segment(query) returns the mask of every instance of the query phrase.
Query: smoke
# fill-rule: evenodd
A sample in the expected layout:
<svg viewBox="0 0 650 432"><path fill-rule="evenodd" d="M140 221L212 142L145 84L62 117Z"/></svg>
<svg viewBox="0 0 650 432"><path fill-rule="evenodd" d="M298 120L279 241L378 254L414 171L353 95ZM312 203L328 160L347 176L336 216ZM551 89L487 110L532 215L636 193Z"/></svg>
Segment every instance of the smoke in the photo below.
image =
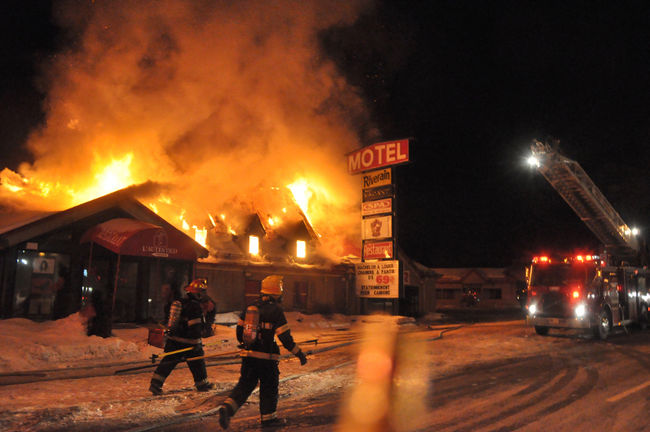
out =
<svg viewBox="0 0 650 432"><path fill-rule="evenodd" d="M366 1L267 1L261 0L239 1L108 0L104 1L68 1L56 4L56 19L73 42L66 50L56 54L47 68L48 94L46 124L30 136L28 146L36 162L21 165L19 172L33 184L46 184L52 205L63 203L57 196L66 193L72 198L67 204L77 204L111 191L98 189L96 185L110 176L113 182L108 188L142 183L165 185L165 202L182 209L189 224L204 225L208 214L249 210L271 190L285 190L287 185L303 177L312 189L309 216L326 243L328 236L340 245L359 231L359 179L346 173L345 153L360 147L356 126L349 119L364 117L364 106L355 89L350 87L318 49L318 33L332 26L351 24L368 5Z"/></svg>

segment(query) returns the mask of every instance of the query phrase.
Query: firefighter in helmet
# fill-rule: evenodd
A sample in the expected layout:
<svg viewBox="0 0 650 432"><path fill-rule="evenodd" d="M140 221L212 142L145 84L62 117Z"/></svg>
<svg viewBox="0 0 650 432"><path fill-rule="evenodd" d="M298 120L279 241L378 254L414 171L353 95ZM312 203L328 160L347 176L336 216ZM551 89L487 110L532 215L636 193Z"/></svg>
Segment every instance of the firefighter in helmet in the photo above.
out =
<svg viewBox="0 0 650 432"><path fill-rule="evenodd" d="M202 303L209 299L207 295L207 281L203 279L196 279L184 288L187 296L179 300L175 300L171 305L167 327L165 331L166 341L164 349L165 353L191 348L190 349L177 353L164 356L152 376L149 390L155 395L162 395L162 387L166 379L179 362L195 357L202 357L204 354L201 335L206 325ZM203 358L186 362L193 376L195 385L198 391L206 391L213 388L213 384L208 381L205 361Z"/></svg>
<svg viewBox="0 0 650 432"><path fill-rule="evenodd" d="M231 418L247 399L259 382L260 386L260 410L262 427L271 427L283 424L283 420L276 417L276 411L278 399L279 373L278 365L279 359L279 348L274 339L276 335L285 348L299 358L302 366L308 361L305 355L293 339L283 310L280 305L283 292L282 276L272 275L262 280L259 299L242 313L236 328L237 338L243 348L240 354L242 358L241 373L238 383L224 402L218 409L220 427L227 429ZM252 321L257 321L257 333L252 341L248 335Z"/></svg>

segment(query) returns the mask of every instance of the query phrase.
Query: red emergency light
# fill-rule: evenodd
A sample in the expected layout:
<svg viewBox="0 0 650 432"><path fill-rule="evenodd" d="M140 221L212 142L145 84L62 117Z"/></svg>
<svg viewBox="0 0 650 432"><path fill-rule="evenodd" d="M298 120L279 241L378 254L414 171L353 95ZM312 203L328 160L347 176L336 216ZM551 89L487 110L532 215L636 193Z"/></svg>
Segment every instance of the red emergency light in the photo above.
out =
<svg viewBox="0 0 650 432"><path fill-rule="evenodd" d="M533 263L551 263L551 259L547 256L537 256L533 258Z"/></svg>

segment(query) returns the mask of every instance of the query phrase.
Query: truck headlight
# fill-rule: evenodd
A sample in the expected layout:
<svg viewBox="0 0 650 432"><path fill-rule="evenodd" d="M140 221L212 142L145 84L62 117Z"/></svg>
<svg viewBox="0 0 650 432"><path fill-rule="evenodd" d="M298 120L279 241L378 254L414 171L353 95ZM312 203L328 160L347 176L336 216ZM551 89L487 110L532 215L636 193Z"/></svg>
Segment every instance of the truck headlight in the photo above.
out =
<svg viewBox="0 0 650 432"><path fill-rule="evenodd" d="M585 305L581 303L575 307L575 314L577 318L583 318L586 314L586 307Z"/></svg>
<svg viewBox="0 0 650 432"><path fill-rule="evenodd" d="M537 307L536 304L530 304L528 308L529 315L535 315L537 311Z"/></svg>

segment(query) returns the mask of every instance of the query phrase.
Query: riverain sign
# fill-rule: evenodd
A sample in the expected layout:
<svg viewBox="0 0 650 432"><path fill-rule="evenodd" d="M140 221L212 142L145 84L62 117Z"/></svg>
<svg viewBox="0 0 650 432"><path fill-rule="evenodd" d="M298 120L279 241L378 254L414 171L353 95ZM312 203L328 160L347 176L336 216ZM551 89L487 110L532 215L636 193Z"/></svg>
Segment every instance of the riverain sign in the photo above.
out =
<svg viewBox="0 0 650 432"><path fill-rule="evenodd" d="M360 149L348 154L348 170L350 174L355 174L387 166L401 164L409 161L409 139L401 139L401 140L381 142Z"/></svg>

